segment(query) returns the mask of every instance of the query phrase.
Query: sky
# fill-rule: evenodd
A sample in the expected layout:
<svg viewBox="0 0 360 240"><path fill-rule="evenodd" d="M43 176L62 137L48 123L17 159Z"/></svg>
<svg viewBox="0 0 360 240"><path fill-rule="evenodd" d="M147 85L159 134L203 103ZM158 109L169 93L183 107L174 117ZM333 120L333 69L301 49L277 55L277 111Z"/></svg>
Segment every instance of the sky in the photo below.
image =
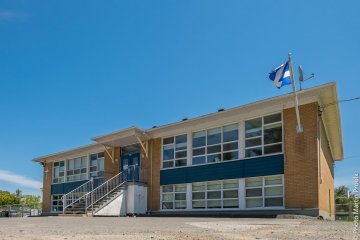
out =
<svg viewBox="0 0 360 240"><path fill-rule="evenodd" d="M90 138L134 125L146 128L214 112L219 108L229 108L291 92L291 86L276 89L268 78L268 73L287 59L287 53L292 52L294 66L302 65L305 75L315 72L315 78L304 83L304 89L331 82L337 82L339 100L360 96L359 68L360 38L360 19L358 15L360 1L337 1L331 0L303 1L257 0L247 1L179 0L145 1L134 0L80 1L0 0L0 189L13 192L17 187L27 194L40 194L43 168L30 160L36 157L91 143ZM335 165L336 186L344 184L351 187L353 173L360 170L360 153L359 142L360 100L340 104L345 159Z"/></svg>

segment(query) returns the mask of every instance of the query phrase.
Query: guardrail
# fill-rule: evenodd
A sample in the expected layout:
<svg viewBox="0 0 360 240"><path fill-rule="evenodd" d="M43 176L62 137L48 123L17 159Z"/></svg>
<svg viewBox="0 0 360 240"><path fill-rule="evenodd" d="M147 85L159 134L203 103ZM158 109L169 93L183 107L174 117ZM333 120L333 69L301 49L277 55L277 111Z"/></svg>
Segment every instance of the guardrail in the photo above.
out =
<svg viewBox="0 0 360 240"><path fill-rule="evenodd" d="M41 209L40 209L35 205L28 205L17 204L13 205L6 205L0 206L0 217L20 217L33 216L37 216L41 214Z"/></svg>

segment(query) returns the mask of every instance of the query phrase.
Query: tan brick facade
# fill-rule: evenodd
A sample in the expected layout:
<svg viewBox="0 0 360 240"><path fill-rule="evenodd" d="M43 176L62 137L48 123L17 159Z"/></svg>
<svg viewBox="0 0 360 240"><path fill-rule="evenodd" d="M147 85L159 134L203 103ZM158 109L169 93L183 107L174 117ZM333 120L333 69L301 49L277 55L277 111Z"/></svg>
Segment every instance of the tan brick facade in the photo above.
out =
<svg viewBox="0 0 360 240"><path fill-rule="evenodd" d="M299 107L301 122L304 127L304 132L300 134L296 134L296 116L294 108L284 110L283 114L284 128L284 145L285 161L284 165L285 199L285 208L317 208L326 213L334 214L334 186L333 163L324 129L318 126L322 126L319 115L317 102L312 104L303 105ZM318 215L325 215L320 213ZM320 180L321 176L322 182Z"/></svg>
<svg viewBox="0 0 360 240"><path fill-rule="evenodd" d="M109 151L109 152L112 156L114 159L113 161L106 151L104 153L104 166L105 178L106 180L119 173L120 167L120 148L118 147L116 147ZM114 151L114 153L111 152Z"/></svg>
<svg viewBox="0 0 360 240"><path fill-rule="evenodd" d="M42 207L42 211L45 212L50 212L51 210L51 193L52 175L52 163L45 163L44 167L43 178L43 192Z"/></svg>

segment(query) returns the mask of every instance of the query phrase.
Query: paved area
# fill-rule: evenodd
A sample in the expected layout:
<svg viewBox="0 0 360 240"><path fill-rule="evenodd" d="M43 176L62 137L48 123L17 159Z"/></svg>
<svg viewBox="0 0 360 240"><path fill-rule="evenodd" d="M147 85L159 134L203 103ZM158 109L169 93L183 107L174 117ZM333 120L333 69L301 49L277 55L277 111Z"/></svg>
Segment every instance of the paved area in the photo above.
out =
<svg viewBox="0 0 360 240"><path fill-rule="evenodd" d="M62 239L88 240L113 239L137 240L152 239L181 239L185 240L220 239L311 239L353 239L353 223L349 222L332 222L316 220L302 219L277 219L213 218L177 218L155 217L119 218L105 217L101 218L81 217L36 217L34 218L0 218L0 239L4 240L13 239L45 240Z"/></svg>

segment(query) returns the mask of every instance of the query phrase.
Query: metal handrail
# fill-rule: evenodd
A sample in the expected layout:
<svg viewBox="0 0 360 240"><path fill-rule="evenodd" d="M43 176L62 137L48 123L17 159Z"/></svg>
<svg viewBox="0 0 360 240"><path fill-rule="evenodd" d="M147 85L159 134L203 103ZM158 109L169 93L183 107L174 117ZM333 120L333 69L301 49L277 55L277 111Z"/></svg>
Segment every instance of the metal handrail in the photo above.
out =
<svg viewBox="0 0 360 240"><path fill-rule="evenodd" d="M126 176L122 173L124 172L121 172L111 178L88 193L84 195L85 205L85 214L89 208L93 208L94 204L95 204L105 197L118 188L126 182Z"/></svg>
<svg viewBox="0 0 360 240"><path fill-rule="evenodd" d="M91 191L91 182L89 179L88 181L76 188L68 193L63 195L61 198L61 199L63 203L63 213L65 213L65 210L69 207L73 205L86 195L87 193Z"/></svg>

